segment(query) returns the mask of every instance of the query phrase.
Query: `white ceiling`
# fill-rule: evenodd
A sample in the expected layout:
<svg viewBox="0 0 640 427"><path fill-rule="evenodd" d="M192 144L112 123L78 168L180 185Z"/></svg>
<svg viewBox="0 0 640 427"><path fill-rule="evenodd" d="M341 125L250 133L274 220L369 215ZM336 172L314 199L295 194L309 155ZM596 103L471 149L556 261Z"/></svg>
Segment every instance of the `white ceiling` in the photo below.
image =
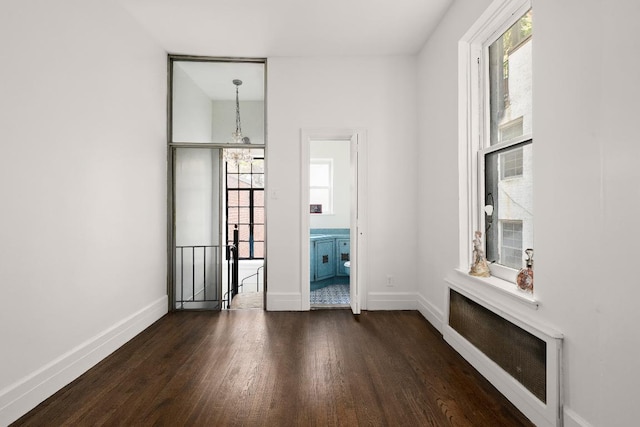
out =
<svg viewBox="0 0 640 427"><path fill-rule="evenodd" d="M452 0L118 0L169 53L195 55L240 57L378 55L415 54L419 50L448 7Z"/></svg>

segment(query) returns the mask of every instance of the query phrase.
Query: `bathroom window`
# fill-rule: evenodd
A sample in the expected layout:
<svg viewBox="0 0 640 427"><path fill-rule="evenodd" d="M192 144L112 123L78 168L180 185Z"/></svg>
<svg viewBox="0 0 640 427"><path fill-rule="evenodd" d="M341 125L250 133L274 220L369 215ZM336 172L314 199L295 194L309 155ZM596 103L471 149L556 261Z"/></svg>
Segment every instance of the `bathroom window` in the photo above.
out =
<svg viewBox="0 0 640 427"><path fill-rule="evenodd" d="M227 162L226 185L227 234L226 239L229 245L233 243L233 230L237 224L239 232L239 259L264 259L265 235L264 181L264 158L255 158L250 162L240 162L236 164Z"/></svg>
<svg viewBox="0 0 640 427"><path fill-rule="evenodd" d="M322 214L333 214L333 159L311 159L310 164L310 205L320 205Z"/></svg>

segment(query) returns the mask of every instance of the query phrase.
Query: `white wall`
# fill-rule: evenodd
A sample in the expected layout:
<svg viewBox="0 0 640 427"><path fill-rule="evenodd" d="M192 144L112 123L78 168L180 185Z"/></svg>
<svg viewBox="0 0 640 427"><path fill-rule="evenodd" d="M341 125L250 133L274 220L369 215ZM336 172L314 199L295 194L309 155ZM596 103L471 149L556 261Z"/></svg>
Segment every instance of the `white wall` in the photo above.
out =
<svg viewBox="0 0 640 427"><path fill-rule="evenodd" d="M212 137L211 141L217 143L223 143L232 142L232 133L235 132L236 119L235 114L236 109L235 105L235 101L219 101L212 101ZM249 137L252 144L264 144L264 101L240 101L240 110L242 134Z"/></svg>
<svg viewBox="0 0 640 427"><path fill-rule="evenodd" d="M55 1L3 2L0 18L0 39L5 40L0 51L0 128L2 132L0 163L0 286L3 305L0 311L0 426L10 422L160 316L166 311L166 141L165 136L166 54L146 36L127 14L111 3L97 0L67 0Z"/></svg>
<svg viewBox="0 0 640 427"><path fill-rule="evenodd" d="M180 62L174 62L173 73L173 108L172 113L173 125L173 141L178 142L213 142L212 136L213 108L212 102L208 95L201 89L183 69ZM235 119L232 119L232 123L235 123Z"/></svg>
<svg viewBox="0 0 640 427"><path fill-rule="evenodd" d="M477 1L455 1L418 56L419 105L419 152L418 161L421 166L419 180L419 215L421 222L419 233L419 262L422 267L419 279L419 302L425 305L430 312L428 318L439 327L444 312L445 290L443 278L458 265L458 130L457 79L458 41L489 4L490 0Z"/></svg>
<svg viewBox="0 0 640 427"><path fill-rule="evenodd" d="M311 159L331 159L333 168L333 212L330 214L310 214L309 223L311 228L337 228L350 229L350 211L351 207L350 196L350 185L351 181L350 170L350 141L311 141L309 153Z"/></svg>
<svg viewBox="0 0 640 427"><path fill-rule="evenodd" d="M418 243L415 231L417 220L417 163L412 159L416 150L416 63L414 57L396 56L390 57L316 58L270 58L268 64L268 129L267 180L268 278L268 309L299 310L301 306L300 293L301 214L300 181L300 133L302 128L366 128L368 149L368 204L362 207L368 218L368 261L359 267L367 274L367 304L375 296L377 306L392 308L395 300L402 299L396 306L414 307L417 275L416 256ZM387 274L394 276L396 287L385 287ZM390 291L389 295L379 293Z"/></svg>
<svg viewBox="0 0 640 427"><path fill-rule="evenodd" d="M640 43L633 33L633 21L640 12L640 4L630 1L617 2L614 7L595 0L585 2L573 0L561 2L534 2L534 114L535 296L540 302L540 310L520 314L564 332L565 425L623 426L636 424L636 389L640 376L636 360L640 345L640 335L637 331L640 315L636 307L640 292L634 269L640 237L636 221L640 216L640 171L636 164L640 154L636 133L640 87L636 78L640 73ZM445 284L442 278L457 265L457 104L457 41L490 3L457 0L419 55L420 105L420 165L429 165L421 176L420 191L421 241L433 243L420 246L420 263L426 267L420 278L420 299L432 320L443 321Z"/></svg>

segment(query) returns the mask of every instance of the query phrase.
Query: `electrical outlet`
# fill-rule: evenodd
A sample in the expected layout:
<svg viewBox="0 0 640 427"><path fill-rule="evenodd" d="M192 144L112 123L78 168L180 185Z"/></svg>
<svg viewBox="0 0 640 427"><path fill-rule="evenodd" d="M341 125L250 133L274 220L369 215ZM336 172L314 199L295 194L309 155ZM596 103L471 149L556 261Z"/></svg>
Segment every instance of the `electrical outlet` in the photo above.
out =
<svg viewBox="0 0 640 427"><path fill-rule="evenodd" d="M396 284L394 284L394 280L393 276L389 275L387 275L386 280L386 286L388 287L392 287Z"/></svg>

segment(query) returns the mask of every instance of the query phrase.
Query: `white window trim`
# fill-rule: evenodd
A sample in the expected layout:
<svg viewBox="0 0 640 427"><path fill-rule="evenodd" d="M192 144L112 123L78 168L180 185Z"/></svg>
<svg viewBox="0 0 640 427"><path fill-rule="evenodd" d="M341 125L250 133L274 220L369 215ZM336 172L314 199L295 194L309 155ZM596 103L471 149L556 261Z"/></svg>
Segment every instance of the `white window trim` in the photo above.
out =
<svg viewBox="0 0 640 427"><path fill-rule="evenodd" d="M488 82L488 76L482 65L488 46L496 40L532 7L531 0L496 0L461 39L458 44L458 102L459 144L458 148L459 192L459 262L458 271L468 271L472 257L472 248L471 241L475 230L484 230L484 217L480 203L484 189L484 178L483 162L477 157L530 138L530 134L516 140L490 146L488 137L489 125L489 99L484 95ZM491 269L496 271L491 278L474 278L491 287L499 288L501 292L507 291L530 307L537 308L538 304L532 295L519 292L513 282L504 278L513 276L515 282L515 270L492 264Z"/></svg>

